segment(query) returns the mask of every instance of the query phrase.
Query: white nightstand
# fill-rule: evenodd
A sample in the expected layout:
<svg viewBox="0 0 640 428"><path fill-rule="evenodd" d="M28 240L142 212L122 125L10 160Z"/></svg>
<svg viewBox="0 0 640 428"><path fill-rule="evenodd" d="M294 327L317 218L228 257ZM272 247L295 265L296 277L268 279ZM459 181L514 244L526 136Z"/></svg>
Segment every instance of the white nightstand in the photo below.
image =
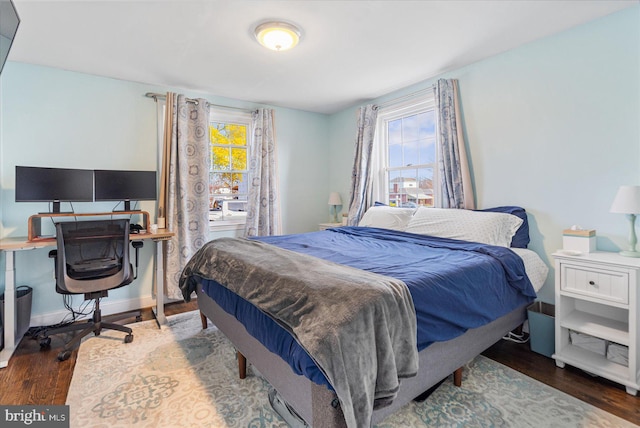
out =
<svg viewBox="0 0 640 428"><path fill-rule="evenodd" d="M578 256L570 256L559 251L553 254L555 261L555 315L555 353L552 357L556 360L556 366L563 368L567 364L574 366L624 385L628 394L635 395L640 387L639 381L640 359L638 352L638 346L640 342L640 331L638 309L640 301L640 259L621 256L617 253L607 252L586 253ZM593 347L586 349L570 339L570 331L604 340L604 350ZM628 347L628 367L619 362L614 362L611 354L607 358L607 345L619 350L621 345Z"/></svg>
<svg viewBox="0 0 640 428"><path fill-rule="evenodd" d="M319 226L319 230L325 230L330 228L341 227L342 225L342 223L334 223L328 222L330 223L320 223Z"/></svg>

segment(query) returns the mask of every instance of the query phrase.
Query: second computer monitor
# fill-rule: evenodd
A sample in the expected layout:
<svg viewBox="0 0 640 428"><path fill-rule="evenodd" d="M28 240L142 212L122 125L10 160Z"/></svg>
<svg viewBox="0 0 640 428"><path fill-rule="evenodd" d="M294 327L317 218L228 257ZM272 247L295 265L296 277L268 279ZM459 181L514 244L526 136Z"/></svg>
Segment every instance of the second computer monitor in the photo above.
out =
<svg viewBox="0 0 640 428"><path fill-rule="evenodd" d="M130 211L130 201L156 200L157 196L156 171L107 170L94 170L95 201L124 201L124 211Z"/></svg>

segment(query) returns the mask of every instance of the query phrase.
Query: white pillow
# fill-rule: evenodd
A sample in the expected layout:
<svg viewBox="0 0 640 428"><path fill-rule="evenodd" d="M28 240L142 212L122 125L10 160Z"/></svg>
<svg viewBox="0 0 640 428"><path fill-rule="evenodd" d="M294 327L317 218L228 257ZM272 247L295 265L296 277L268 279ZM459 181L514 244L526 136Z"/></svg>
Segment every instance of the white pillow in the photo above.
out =
<svg viewBox="0 0 640 428"><path fill-rule="evenodd" d="M417 210L414 208L399 208L387 206L373 206L367 210L359 222L358 226L365 227L373 227L390 229L400 231L404 231L413 214Z"/></svg>
<svg viewBox="0 0 640 428"><path fill-rule="evenodd" d="M522 223L522 219L512 214L493 212L484 212L461 209L446 209L419 207L406 228L406 232L476 242L505 247L509 247L513 236Z"/></svg>
<svg viewBox="0 0 640 428"><path fill-rule="evenodd" d="M524 263L525 271L533 286L535 291L538 292L544 284L548 275L549 269L547 265L542 260L537 253L531 250L523 248L511 247L511 250L521 257Z"/></svg>

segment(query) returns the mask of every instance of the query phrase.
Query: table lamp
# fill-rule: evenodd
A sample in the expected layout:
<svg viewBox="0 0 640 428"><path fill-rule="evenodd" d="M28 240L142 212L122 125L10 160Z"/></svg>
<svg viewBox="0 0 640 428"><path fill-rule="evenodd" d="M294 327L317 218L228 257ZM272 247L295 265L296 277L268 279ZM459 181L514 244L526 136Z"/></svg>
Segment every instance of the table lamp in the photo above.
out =
<svg viewBox="0 0 640 428"><path fill-rule="evenodd" d="M337 206L342 205L341 195L337 192L331 192L329 197L328 204L332 206L332 213L333 215L332 220L333 224L338 222L337 213Z"/></svg>
<svg viewBox="0 0 640 428"><path fill-rule="evenodd" d="M636 214L640 214L640 186L620 186L617 193L610 210L610 212L627 214L630 223L629 246L629 250L620 251L621 255L629 257L640 257L640 253L636 249L637 239L635 229L635 224Z"/></svg>

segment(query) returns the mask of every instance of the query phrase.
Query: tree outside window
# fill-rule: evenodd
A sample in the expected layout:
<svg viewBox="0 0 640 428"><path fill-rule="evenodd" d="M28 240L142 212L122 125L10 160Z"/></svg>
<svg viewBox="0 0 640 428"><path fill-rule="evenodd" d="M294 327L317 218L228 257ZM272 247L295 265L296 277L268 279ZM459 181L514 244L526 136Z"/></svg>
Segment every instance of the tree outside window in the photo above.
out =
<svg viewBox="0 0 640 428"><path fill-rule="evenodd" d="M210 126L211 154L211 166L209 186L210 206L211 211L221 210L224 201L247 201L248 185L247 152L248 144L247 136L248 124L217 121L211 121Z"/></svg>

